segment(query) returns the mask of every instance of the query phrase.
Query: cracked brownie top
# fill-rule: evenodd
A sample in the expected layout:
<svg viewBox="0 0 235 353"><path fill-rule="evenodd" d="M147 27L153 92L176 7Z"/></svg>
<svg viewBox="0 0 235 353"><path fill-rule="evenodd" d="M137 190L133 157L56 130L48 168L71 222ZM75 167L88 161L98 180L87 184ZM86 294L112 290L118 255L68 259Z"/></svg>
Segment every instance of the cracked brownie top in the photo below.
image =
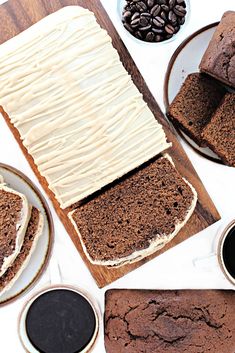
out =
<svg viewBox="0 0 235 353"><path fill-rule="evenodd" d="M108 290L106 294L105 327L105 345L107 353L192 353L235 353L235 292L231 291L216 291L208 290L204 291L194 290L168 291L146 290Z"/></svg>
<svg viewBox="0 0 235 353"><path fill-rule="evenodd" d="M228 85L235 88L235 11L226 11L223 16L220 23L217 28L202 59L200 66L200 70L214 77Z"/></svg>

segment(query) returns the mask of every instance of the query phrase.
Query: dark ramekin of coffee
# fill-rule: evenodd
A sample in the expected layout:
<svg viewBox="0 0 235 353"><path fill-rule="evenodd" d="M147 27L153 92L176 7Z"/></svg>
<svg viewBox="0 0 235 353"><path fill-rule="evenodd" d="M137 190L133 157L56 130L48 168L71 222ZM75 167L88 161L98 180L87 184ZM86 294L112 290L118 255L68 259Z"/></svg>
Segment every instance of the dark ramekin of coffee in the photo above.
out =
<svg viewBox="0 0 235 353"><path fill-rule="evenodd" d="M43 289L32 297L25 305L20 315L18 329L21 342L26 351L30 353L66 353L70 352L83 353L89 353L94 347L98 334L100 322L100 314L98 306L94 300L90 298L89 294L78 288L68 285L55 285Z"/></svg>
<svg viewBox="0 0 235 353"><path fill-rule="evenodd" d="M124 27L129 34L138 41L146 43L167 43L175 39L176 35L181 32L185 27L189 17L190 9L189 0L118 0L118 10Z"/></svg>

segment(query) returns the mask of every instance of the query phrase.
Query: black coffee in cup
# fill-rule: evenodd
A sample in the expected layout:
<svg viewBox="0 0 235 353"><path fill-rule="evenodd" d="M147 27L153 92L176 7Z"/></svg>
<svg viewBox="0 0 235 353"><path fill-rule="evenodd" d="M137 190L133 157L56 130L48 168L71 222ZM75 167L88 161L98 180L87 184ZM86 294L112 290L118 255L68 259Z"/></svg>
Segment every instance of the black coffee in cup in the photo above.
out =
<svg viewBox="0 0 235 353"><path fill-rule="evenodd" d="M222 255L224 264L228 272L231 276L231 277L235 279L235 226L234 224L232 228L230 228L230 229L224 240L223 246L222 249Z"/></svg>
<svg viewBox="0 0 235 353"><path fill-rule="evenodd" d="M42 294L33 301L27 313L25 325L26 325L26 332L31 343L40 353L77 353L82 352L89 344L94 337L97 326L97 318L92 306L87 299L76 291L65 289L53 289Z"/></svg>

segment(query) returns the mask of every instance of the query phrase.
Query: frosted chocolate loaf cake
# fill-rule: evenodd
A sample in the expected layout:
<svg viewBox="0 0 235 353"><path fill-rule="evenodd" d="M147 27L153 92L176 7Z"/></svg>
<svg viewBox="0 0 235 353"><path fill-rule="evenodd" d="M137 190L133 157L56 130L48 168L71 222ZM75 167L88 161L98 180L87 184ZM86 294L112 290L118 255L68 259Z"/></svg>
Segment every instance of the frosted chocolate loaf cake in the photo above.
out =
<svg viewBox="0 0 235 353"><path fill-rule="evenodd" d="M204 55L202 59L199 67L201 71L210 75L222 82L234 88L235 88L235 11L228 11L224 13L224 14L219 24L216 29L214 34Z"/></svg>
<svg viewBox="0 0 235 353"><path fill-rule="evenodd" d="M32 157L41 175L45 177L51 190L63 209L79 201L132 170L170 147L162 127L157 121L122 64L117 52L113 47L109 35L98 24L93 13L78 6L64 8L46 17L22 33L0 46L0 104L19 133L23 143Z"/></svg>
<svg viewBox="0 0 235 353"><path fill-rule="evenodd" d="M217 81L210 77L199 73L193 73L188 75L181 88L168 109L168 117L192 139L200 146L205 146L206 144L202 136L203 129L210 121L214 112L215 112L226 92L226 91Z"/></svg>
<svg viewBox="0 0 235 353"><path fill-rule="evenodd" d="M118 266L137 261L157 251L174 238L182 227L186 224L193 212L197 201L197 194L193 187L178 173L169 157L162 157L154 161L149 162L147 166L141 167L135 172L128 176L68 214L79 237L85 253L91 263L99 265Z"/></svg>
<svg viewBox="0 0 235 353"><path fill-rule="evenodd" d="M32 207L31 217L30 218L24 239L24 241L20 251L14 262L6 271L0 278L0 297L8 290L13 286L24 270L28 264L31 257L36 247L38 241L42 233L43 229L44 220L42 215L38 209L34 207Z"/></svg>
<svg viewBox="0 0 235 353"><path fill-rule="evenodd" d="M106 353L135 353L140 352L151 353L235 353L235 292L222 290L181 290L177 291L149 290L118 290L110 290L106 292L105 309L105 343Z"/></svg>
<svg viewBox="0 0 235 353"><path fill-rule="evenodd" d="M3 179L1 176L0 193L0 278L5 272L12 264L18 255L21 249L24 239L25 234L28 224L31 212L31 208L28 202L26 196L10 188L3 183Z"/></svg>

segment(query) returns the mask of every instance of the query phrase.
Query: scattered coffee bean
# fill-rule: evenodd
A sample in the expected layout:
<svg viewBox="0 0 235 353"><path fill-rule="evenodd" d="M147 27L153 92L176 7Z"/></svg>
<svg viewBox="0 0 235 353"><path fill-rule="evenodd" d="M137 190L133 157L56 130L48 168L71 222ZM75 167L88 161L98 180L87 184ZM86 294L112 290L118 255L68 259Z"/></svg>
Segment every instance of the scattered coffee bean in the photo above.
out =
<svg viewBox="0 0 235 353"><path fill-rule="evenodd" d="M166 12L169 12L169 7L166 5L161 5L161 9Z"/></svg>
<svg viewBox="0 0 235 353"><path fill-rule="evenodd" d="M155 0L148 0L147 3L148 7L151 8L154 6L155 2Z"/></svg>
<svg viewBox="0 0 235 353"><path fill-rule="evenodd" d="M169 34L173 34L175 32L175 28L171 25L169 24L165 26L165 31Z"/></svg>
<svg viewBox="0 0 235 353"><path fill-rule="evenodd" d="M160 27L160 28L164 26L165 24L164 18L163 20L162 18L158 16L153 19L153 23L156 27Z"/></svg>
<svg viewBox="0 0 235 353"><path fill-rule="evenodd" d="M169 0L169 8L172 9L175 5L176 1L174 0Z"/></svg>
<svg viewBox="0 0 235 353"><path fill-rule="evenodd" d="M183 6L177 5L176 5L173 10L175 14L181 17L185 16L186 12L185 8Z"/></svg>
<svg viewBox="0 0 235 353"><path fill-rule="evenodd" d="M154 17L155 17L160 13L161 9L160 5L158 4L156 5L151 9L150 14Z"/></svg>
<svg viewBox="0 0 235 353"><path fill-rule="evenodd" d="M141 40L149 42L160 42L169 39L180 30L180 28L185 22L185 17L187 13L186 4L185 0L126 0L126 3L123 9L122 18L123 25L132 35Z"/></svg>
<svg viewBox="0 0 235 353"><path fill-rule="evenodd" d="M131 20L132 21L133 21L138 18L140 17L140 13L138 12L136 12L132 15Z"/></svg>
<svg viewBox="0 0 235 353"><path fill-rule="evenodd" d="M167 21L167 16L165 12L163 10L160 14L160 17L165 21Z"/></svg>
<svg viewBox="0 0 235 353"><path fill-rule="evenodd" d="M152 32L148 32L146 36L146 40L150 42L153 42L155 38L155 34Z"/></svg>

